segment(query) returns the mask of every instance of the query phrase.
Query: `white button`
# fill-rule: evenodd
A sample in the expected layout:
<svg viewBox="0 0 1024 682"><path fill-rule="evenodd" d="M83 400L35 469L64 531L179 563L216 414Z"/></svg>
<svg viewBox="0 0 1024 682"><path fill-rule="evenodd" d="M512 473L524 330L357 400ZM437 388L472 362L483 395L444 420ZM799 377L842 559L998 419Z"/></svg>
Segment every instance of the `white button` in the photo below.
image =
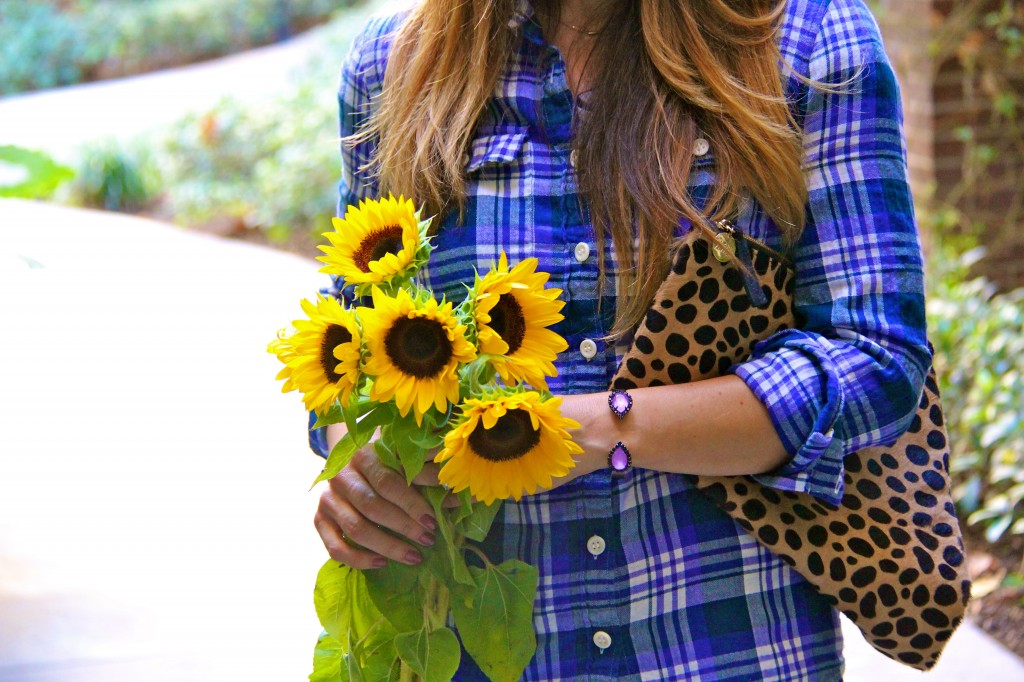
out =
<svg viewBox="0 0 1024 682"><path fill-rule="evenodd" d="M710 150L710 145L707 139L703 138L697 138L694 143L693 153L697 156L704 157Z"/></svg>
<svg viewBox="0 0 1024 682"><path fill-rule="evenodd" d="M611 646L612 642L611 636L606 631L597 631L593 636L593 642L602 652Z"/></svg>
<svg viewBox="0 0 1024 682"><path fill-rule="evenodd" d="M593 359L597 353L597 345L592 339L584 339L581 343L579 347L580 352L583 357L588 360Z"/></svg>
<svg viewBox="0 0 1024 682"><path fill-rule="evenodd" d="M604 539L596 535L590 538L587 542L587 550L595 557L600 555L606 550L606 543Z"/></svg>
<svg viewBox="0 0 1024 682"><path fill-rule="evenodd" d="M588 258L590 254L590 248L588 244L584 242L580 242L575 246L574 253L576 260L581 263L585 262Z"/></svg>
<svg viewBox="0 0 1024 682"><path fill-rule="evenodd" d="M569 158L569 162L572 167L575 168L577 164L578 155L577 150L573 149L570 153Z"/></svg>
<svg viewBox="0 0 1024 682"><path fill-rule="evenodd" d="M827 438L833 438L834 434L834 428L829 428L823 435Z"/></svg>

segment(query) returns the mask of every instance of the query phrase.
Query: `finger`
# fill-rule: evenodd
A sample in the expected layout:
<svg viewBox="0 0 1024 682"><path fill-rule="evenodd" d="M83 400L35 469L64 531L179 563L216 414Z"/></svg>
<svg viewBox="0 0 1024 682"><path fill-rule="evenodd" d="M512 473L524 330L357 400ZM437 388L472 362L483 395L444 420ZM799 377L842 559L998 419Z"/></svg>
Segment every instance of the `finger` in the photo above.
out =
<svg viewBox="0 0 1024 682"><path fill-rule="evenodd" d="M382 529L373 519L361 512L356 505L337 495L326 494L321 497L321 507L341 531L343 541L350 546L354 543L364 549L386 558L409 565L417 565L422 562L422 554L402 539Z"/></svg>
<svg viewBox="0 0 1024 682"><path fill-rule="evenodd" d="M386 559L380 555L355 546L346 541L337 525L328 518L318 512L314 517L314 525L332 559L348 566L362 570L386 567L387 563Z"/></svg>
<svg viewBox="0 0 1024 682"><path fill-rule="evenodd" d="M422 541L424 531L432 533L438 528L432 507L418 490L409 485L404 477L381 463L374 454L370 453L368 457L362 458L356 465L356 469L370 486L369 490L361 488L355 492L365 495L365 499L356 500L357 507L372 517L378 523L421 544L429 544ZM365 509L362 503L373 506Z"/></svg>

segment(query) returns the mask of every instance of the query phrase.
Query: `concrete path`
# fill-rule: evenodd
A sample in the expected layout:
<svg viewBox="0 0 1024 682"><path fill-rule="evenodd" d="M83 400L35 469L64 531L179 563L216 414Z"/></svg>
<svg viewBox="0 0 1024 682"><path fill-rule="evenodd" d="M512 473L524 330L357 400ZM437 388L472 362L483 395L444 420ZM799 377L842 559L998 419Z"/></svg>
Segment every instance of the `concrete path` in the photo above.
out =
<svg viewBox="0 0 1024 682"><path fill-rule="evenodd" d="M0 201L0 545L0 679L4 682L169 682L280 681L305 679L318 627L310 602L314 575L325 557L310 523L317 496L307 490L319 467L304 443L304 414L297 395L278 393L276 360L263 350L278 328L299 315L298 301L323 283L315 262L238 242L221 240L141 219L21 201ZM959 631L928 682L1022 682L1024 664L968 624ZM848 682L897 682L921 678L871 650L852 626L847 634Z"/></svg>

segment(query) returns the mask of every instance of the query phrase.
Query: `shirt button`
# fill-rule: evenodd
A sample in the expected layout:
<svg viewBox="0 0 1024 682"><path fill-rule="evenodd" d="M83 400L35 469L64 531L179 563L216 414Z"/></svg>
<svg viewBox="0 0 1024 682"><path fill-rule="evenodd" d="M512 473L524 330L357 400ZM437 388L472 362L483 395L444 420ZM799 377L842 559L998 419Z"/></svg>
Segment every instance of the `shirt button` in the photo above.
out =
<svg viewBox="0 0 1024 682"><path fill-rule="evenodd" d="M710 145L707 139L703 138L697 138L694 143L693 153L697 156L702 157L706 155L710 150Z"/></svg>
<svg viewBox="0 0 1024 682"><path fill-rule="evenodd" d="M574 253L576 260L581 263L585 262L588 258L590 254L590 248L588 244L584 242L580 242L575 246Z"/></svg>
<svg viewBox="0 0 1024 682"><path fill-rule="evenodd" d="M602 652L611 646L612 642L611 636L606 631L597 631L593 636L593 642Z"/></svg>
<svg viewBox="0 0 1024 682"><path fill-rule="evenodd" d="M581 354L585 359L590 360L596 356L597 352L597 345L592 339L584 339L580 344L579 349Z"/></svg>
<svg viewBox="0 0 1024 682"><path fill-rule="evenodd" d="M577 150L573 149L570 153L569 158L569 162L572 167L576 168L578 156Z"/></svg>
<svg viewBox="0 0 1024 682"><path fill-rule="evenodd" d="M590 538L587 542L587 550L595 557L600 555L606 550L606 542L602 537L595 535Z"/></svg>

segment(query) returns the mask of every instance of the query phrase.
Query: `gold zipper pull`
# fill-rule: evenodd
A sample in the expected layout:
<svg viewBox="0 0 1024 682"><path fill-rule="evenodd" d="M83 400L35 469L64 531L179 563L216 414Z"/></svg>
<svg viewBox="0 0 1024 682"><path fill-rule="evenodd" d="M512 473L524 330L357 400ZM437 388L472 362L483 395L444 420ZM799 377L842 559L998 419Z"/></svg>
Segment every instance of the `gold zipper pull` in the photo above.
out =
<svg viewBox="0 0 1024 682"><path fill-rule="evenodd" d="M731 261L736 249L735 229L728 221L724 219L718 222L717 226L720 230L714 237L715 243L712 249L714 257L721 263L727 263Z"/></svg>

